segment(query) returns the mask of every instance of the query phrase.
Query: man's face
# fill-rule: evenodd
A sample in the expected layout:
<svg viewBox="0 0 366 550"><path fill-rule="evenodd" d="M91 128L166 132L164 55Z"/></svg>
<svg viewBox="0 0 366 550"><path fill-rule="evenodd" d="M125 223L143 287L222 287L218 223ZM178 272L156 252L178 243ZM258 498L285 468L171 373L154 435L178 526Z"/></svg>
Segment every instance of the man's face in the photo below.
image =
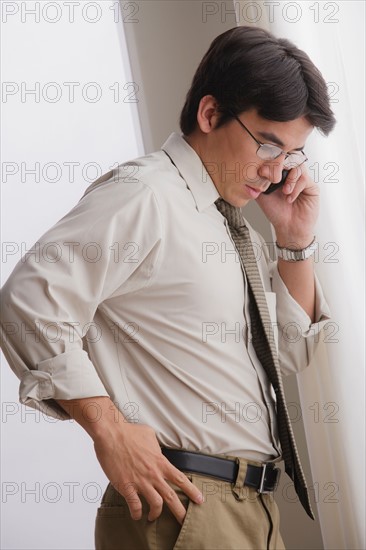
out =
<svg viewBox="0 0 366 550"><path fill-rule="evenodd" d="M276 160L264 160L258 157L256 153L259 146L256 142L237 120L233 119L223 126L215 130L218 116L215 112L210 119L211 125L208 131L199 133L201 137L198 141L198 153L222 198L236 207L242 207L252 200L257 198L260 192L265 191L271 183L276 183L281 180L285 155L281 154ZM312 125L303 117L287 122L268 121L258 115L256 109L251 109L237 116L259 142L278 146L287 153L303 148L309 135L313 129Z"/></svg>

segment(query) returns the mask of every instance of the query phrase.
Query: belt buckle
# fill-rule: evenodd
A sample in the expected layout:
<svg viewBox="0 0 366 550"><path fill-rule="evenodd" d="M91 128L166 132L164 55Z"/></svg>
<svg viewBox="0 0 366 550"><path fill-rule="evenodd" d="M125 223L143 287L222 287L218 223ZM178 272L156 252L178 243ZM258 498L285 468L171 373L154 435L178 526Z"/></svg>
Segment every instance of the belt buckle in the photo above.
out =
<svg viewBox="0 0 366 550"><path fill-rule="evenodd" d="M281 470L278 468L271 468L276 472L277 476L276 482L274 488L271 490L264 490L265 479L267 470L267 468L272 463L266 463L262 465L262 470L260 482L257 492L260 494L268 494L272 492L277 488L279 481Z"/></svg>

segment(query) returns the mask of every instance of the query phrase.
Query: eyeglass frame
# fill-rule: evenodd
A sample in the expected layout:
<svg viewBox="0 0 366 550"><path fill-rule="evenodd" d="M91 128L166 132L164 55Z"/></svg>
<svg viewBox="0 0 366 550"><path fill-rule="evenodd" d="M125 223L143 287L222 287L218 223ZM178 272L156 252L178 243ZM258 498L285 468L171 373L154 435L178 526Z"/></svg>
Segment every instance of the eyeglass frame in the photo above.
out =
<svg viewBox="0 0 366 550"><path fill-rule="evenodd" d="M230 115L239 122L239 123L246 131L255 141L259 146L256 152L257 156L263 160L275 160L283 154L285 155L285 160L292 154L296 154L294 153L286 153L286 151L282 150L279 146L267 143L263 143L256 139L255 137L244 124L239 118L238 116L233 113L229 111ZM264 146L276 147L281 151L278 155L272 159L265 159L261 158L258 154L259 149ZM295 153L300 153L305 157L303 161L299 164L292 167L295 168L300 166L309 159L308 158L302 149L300 150Z"/></svg>

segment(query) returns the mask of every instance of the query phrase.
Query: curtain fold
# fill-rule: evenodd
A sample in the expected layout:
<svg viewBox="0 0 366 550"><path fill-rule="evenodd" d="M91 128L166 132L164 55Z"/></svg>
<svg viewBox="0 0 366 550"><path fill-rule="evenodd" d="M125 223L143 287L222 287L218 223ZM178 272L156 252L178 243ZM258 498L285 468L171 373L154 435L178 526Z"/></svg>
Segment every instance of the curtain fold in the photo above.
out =
<svg viewBox="0 0 366 550"><path fill-rule="evenodd" d="M307 143L308 167L313 179L320 184L321 205L316 234L319 245L319 253L316 259L316 271L323 286L332 314L332 320L321 339L320 345L310 367L297 377L313 480L313 489L318 509L325 549L364 549L365 487L365 447L364 302L364 251L365 247L364 200L364 82L365 50L363 24L365 17L365 4L361 2L242 2L236 3L238 25L253 24L265 28L279 37L287 38L305 51L320 70L327 82L337 123L335 130L325 139L315 130Z"/></svg>

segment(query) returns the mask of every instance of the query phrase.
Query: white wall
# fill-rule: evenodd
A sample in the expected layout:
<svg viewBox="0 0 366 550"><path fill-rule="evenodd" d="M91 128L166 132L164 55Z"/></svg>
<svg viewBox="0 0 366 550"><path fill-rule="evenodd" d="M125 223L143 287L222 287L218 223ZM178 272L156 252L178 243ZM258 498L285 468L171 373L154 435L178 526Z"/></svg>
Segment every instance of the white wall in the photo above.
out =
<svg viewBox="0 0 366 550"><path fill-rule="evenodd" d="M2 2L3 145L2 150L2 283L6 279L21 256L45 231L74 206L90 183L112 166L142 154L142 143L134 128L137 118L136 103L127 101L134 89L129 71L121 17L116 9L116 2L76 2L73 15L70 6L62 2L28 2ZM19 382L2 357L2 415L1 419L2 479L1 547L5 549L89 549L94 547L94 524L96 509L108 481L95 457L92 441L83 429L72 421L55 421L19 404L18 399ZM65 82L76 82L74 102ZM38 97L24 92L38 86L40 91ZM119 98L110 88L119 82ZM73 178L69 163L76 163ZM101 96L97 102L93 101L96 90ZM37 177L27 171L37 167ZM29 10L36 8L38 3L38 13L32 15ZM54 102L55 92L61 94L59 100Z"/></svg>

